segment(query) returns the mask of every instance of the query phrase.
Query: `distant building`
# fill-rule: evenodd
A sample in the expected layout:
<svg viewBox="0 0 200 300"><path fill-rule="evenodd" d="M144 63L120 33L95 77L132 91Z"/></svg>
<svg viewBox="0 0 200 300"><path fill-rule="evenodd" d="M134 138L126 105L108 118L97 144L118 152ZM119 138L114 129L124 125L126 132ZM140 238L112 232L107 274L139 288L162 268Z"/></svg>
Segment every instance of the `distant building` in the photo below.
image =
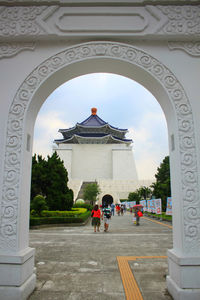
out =
<svg viewBox="0 0 200 300"><path fill-rule="evenodd" d="M128 131L127 129L120 129L112 126L108 123L102 120L97 114L97 108L91 108L92 113L87 119L71 128L58 130L63 135L63 139L58 139L54 141L58 146L54 148L63 161L68 172L69 180L69 185L74 192L75 199L82 197L81 192L81 188L84 184L97 181L101 189L101 193L99 196L99 203L106 202L112 203L110 202L118 203L122 199L127 199L129 192L132 192L141 185L145 185L144 181L140 184L137 173L132 148L132 140L125 137L125 136ZM150 185L149 181L146 185Z"/></svg>

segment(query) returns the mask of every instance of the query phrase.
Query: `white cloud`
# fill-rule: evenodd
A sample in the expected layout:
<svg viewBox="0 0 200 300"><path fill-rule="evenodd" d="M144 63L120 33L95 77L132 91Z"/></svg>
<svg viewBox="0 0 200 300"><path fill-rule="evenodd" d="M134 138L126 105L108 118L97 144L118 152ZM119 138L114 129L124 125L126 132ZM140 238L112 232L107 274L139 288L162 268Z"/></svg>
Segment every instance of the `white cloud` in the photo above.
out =
<svg viewBox="0 0 200 300"><path fill-rule="evenodd" d="M58 129L67 128L72 127L72 124L62 121L61 117L61 113L49 111L50 112L42 113L44 114L39 114L36 121L34 134L33 149L33 153L39 154L46 158L47 155L51 155L52 151L52 148L54 139L58 139L63 137L62 136L59 132L58 134Z"/></svg>
<svg viewBox="0 0 200 300"><path fill-rule="evenodd" d="M141 117L140 122L138 123L136 128L130 128L127 137L132 139L134 143L133 144L133 151L134 155L139 179L155 179L154 176L156 174L158 166L162 161L167 154L168 156L168 149L167 132L166 123L164 120L163 113L159 113L149 112L149 113Z"/></svg>

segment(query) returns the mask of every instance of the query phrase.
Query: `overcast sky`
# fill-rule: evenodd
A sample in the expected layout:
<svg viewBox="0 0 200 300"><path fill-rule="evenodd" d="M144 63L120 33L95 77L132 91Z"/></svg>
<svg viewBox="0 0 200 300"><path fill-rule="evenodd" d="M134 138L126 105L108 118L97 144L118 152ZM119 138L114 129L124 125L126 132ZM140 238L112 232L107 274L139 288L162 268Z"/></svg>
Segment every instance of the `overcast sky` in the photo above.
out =
<svg viewBox="0 0 200 300"><path fill-rule="evenodd" d="M139 179L153 179L158 167L166 155L168 155L168 142L166 120L163 112L158 102L148 90L136 82L127 78L117 75L111 74L100 73L81 76L67 82L55 90L46 100L41 108L36 120L34 135L33 153L40 154L44 157L52 154L53 139L62 138L62 135L57 131L61 128L66 128L73 127L77 122L81 122L91 115L91 107L96 107L98 116L111 125L123 129L127 128L129 132L125 137L133 139L133 155L134 155Z"/></svg>

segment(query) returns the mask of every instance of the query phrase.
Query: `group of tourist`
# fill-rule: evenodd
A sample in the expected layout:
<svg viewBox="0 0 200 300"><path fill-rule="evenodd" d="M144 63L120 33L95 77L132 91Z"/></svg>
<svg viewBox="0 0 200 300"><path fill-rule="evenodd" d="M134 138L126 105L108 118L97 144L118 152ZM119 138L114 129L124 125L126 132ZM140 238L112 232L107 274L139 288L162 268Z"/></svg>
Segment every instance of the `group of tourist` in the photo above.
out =
<svg viewBox="0 0 200 300"><path fill-rule="evenodd" d="M102 208L102 212L100 209L98 205L96 204L93 209L91 213L92 221L92 226L94 227L94 231L95 233L97 229L98 233L100 231L101 219L103 220L104 218L104 232L107 232L108 230L110 219L112 214L111 209L112 208L107 205L106 205Z"/></svg>
<svg viewBox="0 0 200 300"><path fill-rule="evenodd" d="M108 232L109 225L112 214L114 217L115 212L115 208L118 216L123 215L126 210L126 209L125 205L121 204L122 205L117 204L116 206L112 203L109 207L108 204L107 204L102 207L99 207L99 205L97 203L94 207L91 213L92 221L92 226L94 227L94 231L95 233L100 231L101 220L104 220L104 232ZM139 220L141 216L140 214L139 216L140 209L136 209L134 213L135 223L137 225L139 225Z"/></svg>
<svg viewBox="0 0 200 300"><path fill-rule="evenodd" d="M117 204L116 207L116 212L118 216L122 215L123 217L123 215L126 210L126 206L123 204L119 205L121 204Z"/></svg>

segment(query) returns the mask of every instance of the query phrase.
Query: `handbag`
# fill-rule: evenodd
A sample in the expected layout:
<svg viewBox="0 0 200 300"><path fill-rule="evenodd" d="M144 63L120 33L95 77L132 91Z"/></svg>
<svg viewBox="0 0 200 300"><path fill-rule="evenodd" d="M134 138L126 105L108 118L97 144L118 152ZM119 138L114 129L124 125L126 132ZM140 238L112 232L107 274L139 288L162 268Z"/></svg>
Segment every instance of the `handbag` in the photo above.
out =
<svg viewBox="0 0 200 300"><path fill-rule="evenodd" d="M94 213L93 211L91 214L91 217L93 217Z"/></svg>
<svg viewBox="0 0 200 300"><path fill-rule="evenodd" d="M143 215L141 211L137 211L139 212L137 213L139 217L142 217Z"/></svg>

